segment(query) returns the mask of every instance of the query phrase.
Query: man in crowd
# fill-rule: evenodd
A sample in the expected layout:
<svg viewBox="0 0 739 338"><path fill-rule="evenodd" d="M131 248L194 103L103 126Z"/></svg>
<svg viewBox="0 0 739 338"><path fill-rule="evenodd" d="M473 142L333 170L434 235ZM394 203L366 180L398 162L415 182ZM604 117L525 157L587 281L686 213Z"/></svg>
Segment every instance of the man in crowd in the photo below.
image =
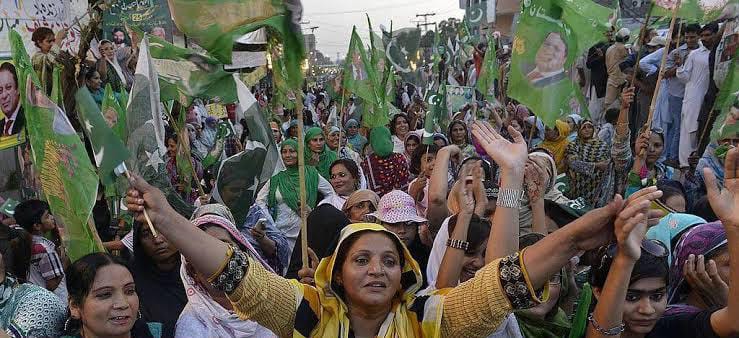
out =
<svg viewBox="0 0 739 338"><path fill-rule="evenodd" d="M626 28L622 28L616 32L615 43L607 49L605 56L605 62L608 75L604 105L604 109L608 109L617 99L621 92L622 87L627 81L627 77L621 70L621 63L626 60L629 52L625 45L628 41L630 36L630 30Z"/></svg>
<svg viewBox="0 0 739 338"><path fill-rule="evenodd" d="M688 159L691 153L697 149L698 135L698 118L709 83L709 59L710 50L713 46L714 35L718 32L718 24L707 24L700 30L700 38L702 45L699 49L693 50L683 62L680 58L676 58L676 64L680 66L676 69L676 74L677 79L685 84L685 89L681 112L681 120L679 144L679 162L680 168L689 168Z"/></svg>
<svg viewBox="0 0 739 338"><path fill-rule="evenodd" d="M591 73L590 78L591 83L589 110L591 113L593 121L597 126L604 122L604 112L605 110L603 106L605 97L608 74L606 67L605 58L606 52L613 42L613 31L610 30L605 33L606 40L595 45L589 49L586 64Z"/></svg>

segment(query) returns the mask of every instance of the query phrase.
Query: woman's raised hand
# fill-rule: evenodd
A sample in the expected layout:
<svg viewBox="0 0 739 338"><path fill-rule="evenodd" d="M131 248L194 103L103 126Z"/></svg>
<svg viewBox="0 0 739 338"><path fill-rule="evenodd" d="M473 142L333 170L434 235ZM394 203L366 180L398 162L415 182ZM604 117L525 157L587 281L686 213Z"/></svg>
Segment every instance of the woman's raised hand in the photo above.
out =
<svg viewBox="0 0 739 338"><path fill-rule="evenodd" d="M476 121L472 126L472 133L475 138L485 150L488 155L503 169L515 170L523 168L527 159L528 149L525 141L523 137L520 133L510 126L508 127L508 131L513 138L513 143L503 137L487 122Z"/></svg>
<svg viewBox="0 0 739 338"><path fill-rule="evenodd" d="M168 218L174 211L169 204L164 194L158 189L150 185L142 178L135 174L131 174L129 180L130 188L127 192L126 199L126 205L129 211L133 212L136 220L146 224L146 219L143 213L145 206L148 215L155 226Z"/></svg>
<svg viewBox="0 0 739 338"><path fill-rule="evenodd" d="M712 169L708 168L704 168L704 175L708 198L711 206L715 213L726 228L733 227L739 229L739 198L739 148L734 147L728 151L724 164L725 168L723 188L719 187L719 183Z"/></svg>

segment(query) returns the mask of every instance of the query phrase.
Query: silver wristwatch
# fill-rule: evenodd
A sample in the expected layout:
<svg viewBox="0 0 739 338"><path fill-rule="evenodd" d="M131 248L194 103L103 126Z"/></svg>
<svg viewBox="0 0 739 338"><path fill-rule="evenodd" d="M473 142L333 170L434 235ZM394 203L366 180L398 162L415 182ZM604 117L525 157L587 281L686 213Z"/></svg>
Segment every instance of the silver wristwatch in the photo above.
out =
<svg viewBox="0 0 739 338"><path fill-rule="evenodd" d="M507 189L503 188L499 190L496 205L499 207L517 209L521 206L521 200L524 194L524 190L519 190Z"/></svg>

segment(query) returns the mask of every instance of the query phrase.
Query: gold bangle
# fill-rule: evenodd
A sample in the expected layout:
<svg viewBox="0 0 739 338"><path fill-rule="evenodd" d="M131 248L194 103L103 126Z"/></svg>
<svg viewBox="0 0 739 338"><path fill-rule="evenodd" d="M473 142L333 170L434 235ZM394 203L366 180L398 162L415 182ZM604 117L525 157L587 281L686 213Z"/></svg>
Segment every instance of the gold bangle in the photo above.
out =
<svg viewBox="0 0 739 338"><path fill-rule="evenodd" d="M528 247L521 250L520 255L520 265L523 275L525 282L531 293L532 299L539 304L546 302L549 298L549 285L545 283L542 289L542 295L537 295L535 289L530 281L528 272L525 266L524 260L524 256L525 252Z"/></svg>
<svg viewBox="0 0 739 338"><path fill-rule="evenodd" d="M210 276L209 276L207 280L209 283L213 283L219 275L223 272L234 253L234 248L230 245L229 245L226 253L226 257L223 260L219 268Z"/></svg>

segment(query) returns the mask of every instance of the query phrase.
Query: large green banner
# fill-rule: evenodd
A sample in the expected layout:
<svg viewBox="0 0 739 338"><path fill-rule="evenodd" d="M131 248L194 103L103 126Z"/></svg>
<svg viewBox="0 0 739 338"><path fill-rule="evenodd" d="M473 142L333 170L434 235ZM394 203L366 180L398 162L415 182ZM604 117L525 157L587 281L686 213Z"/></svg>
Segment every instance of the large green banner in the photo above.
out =
<svg viewBox="0 0 739 338"><path fill-rule="evenodd" d="M154 35L172 42L173 30L174 25L171 19L170 11L166 0L118 0L113 2L109 10L105 11L103 15L103 37L117 43L113 30L121 29L124 33L126 24L132 28ZM126 40L126 45L130 46L130 40Z"/></svg>

